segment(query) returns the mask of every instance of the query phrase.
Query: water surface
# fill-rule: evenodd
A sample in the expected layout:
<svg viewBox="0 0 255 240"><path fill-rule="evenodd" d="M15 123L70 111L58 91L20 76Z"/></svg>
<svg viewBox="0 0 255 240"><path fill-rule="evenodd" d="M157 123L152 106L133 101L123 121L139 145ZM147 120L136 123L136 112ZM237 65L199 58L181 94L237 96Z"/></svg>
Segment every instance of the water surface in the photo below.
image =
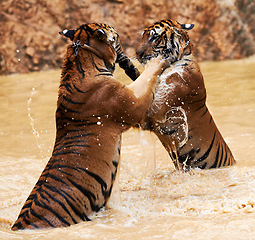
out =
<svg viewBox="0 0 255 240"><path fill-rule="evenodd" d="M0 107L1 111L0 120L0 239L113 239L215 239L223 240L232 239L254 239L255 232L255 85L255 56L244 60L219 62L209 62L200 64L205 80L208 96L208 106L220 130L230 147L237 161L237 166L215 170L194 170L188 173L176 172L164 149L154 135L136 130L130 130L123 135L122 156L120 174L120 189L121 201L111 202L108 207L94 216L93 221L81 223L68 228L34 231L11 232L10 228L49 158L53 147L55 135L55 115L57 95L60 76L60 71L53 71L5 76L0 76ZM115 76L125 83L129 83L119 68Z"/></svg>

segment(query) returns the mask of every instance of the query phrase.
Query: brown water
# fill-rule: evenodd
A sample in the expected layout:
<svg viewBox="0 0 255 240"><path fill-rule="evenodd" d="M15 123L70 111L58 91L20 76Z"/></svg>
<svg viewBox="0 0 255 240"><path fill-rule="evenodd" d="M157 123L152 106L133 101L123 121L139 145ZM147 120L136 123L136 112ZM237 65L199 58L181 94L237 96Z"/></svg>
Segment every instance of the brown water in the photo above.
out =
<svg viewBox="0 0 255 240"><path fill-rule="evenodd" d="M60 71L53 71L0 77L0 107L1 111L0 120L0 239L122 239L220 239L255 239L255 104L255 56L248 59L235 61L200 63L204 75L208 94L208 106L219 128L229 145L238 162L236 166L228 168L215 170L194 170L189 173L182 173L174 171L173 165L160 143L154 136L147 132L141 133L137 130L131 130L124 134L123 138L122 157L120 176L120 189L121 201L111 202L106 209L96 214L91 222L86 222L66 228L37 231L12 232L10 228L51 154L55 136L55 113ZM116 76L124 82L128 82L118 69Z"/></svg>

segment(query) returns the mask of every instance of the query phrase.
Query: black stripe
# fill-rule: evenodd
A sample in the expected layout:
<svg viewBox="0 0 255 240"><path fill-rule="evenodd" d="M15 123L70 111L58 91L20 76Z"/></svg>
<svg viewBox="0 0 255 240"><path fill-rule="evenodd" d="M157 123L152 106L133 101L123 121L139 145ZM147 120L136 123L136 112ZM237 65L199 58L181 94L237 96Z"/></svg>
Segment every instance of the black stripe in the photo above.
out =
<svg viewBox="0 0 255 240"><path fill-rule="evenodd" d="M35 205L45 209L52 213L58 220L59 218L59 221L68 226L70 226L70 223L69 223L53 209L50 206L43 203L41 203L36 199L34 202ZM53 227L55 227L54 225Z"/></svg>
<svg viewBox="0 0 255 240"><path fill-rule="evenodd" d="M31 215L32 215L37 218L41 220L46 222L47 224L48 222L48 225L54 228L56 227L46 218L42 215L37 214L31 207L30 211Z"/></svg>
<svg viewBox="0 0 255 240"><path fill-rule="evenodd" d="M57 153L53 153L52 156L57 156L71 154L77 155L81 156L82 154L78 152L73 150L74 151L63 151L65 150L58 152Z"/></svg>
<svg viewBox="0 0 255 240"><path fill-rule="evenodd" d="M84 104L86 103L78 102L74 101L67 97L67 96L64 95L62 96L64 100L72 104Z"/></svg>
<svg viewBox="0 0 255 240"><path fill-rule="evenodd" d="M37 229L41 228L37 225L31 222L30 225L31 225L35 228Z"/></svg>
<svg viewBox="0 0 255 240"><path fill-rule="evenodd" d="M65 181L58 177L49 173L48 171L45 175L46 179L45 181L48 179L46 178L50 178L58 182L60 182L67 186L69 186Z"/></svg>
<svg viewBox="0 0 255 240"><path fill-rule="evenodd" d="M25 217L24 216L23 220L26 225L30 225L31 223L31 221Z"/></svg>
<svg viewBox="0 0 255 240"><path fill-rule="evenodd" d="M58 121L62 120L63 122L65 120L69 122L78 123L84 122L84 125L86 123L91 124L88 120L78 119L67 117L60 117L56 120ZM97 122L94 123L97 124Z"/></svg>
<svg viewBox="0 0 255 240"><path fill-rule="evenodd" d="M117 168L118 164L118 161L114 160L112 162L115 167Z"/></svg>
<svg viewBox="0 0 255 240"><path fill-rule="evenodd" d="M207 165L207 162L205 162L205 163L199 166L198 167L198 168L203 169L205 169Z"/></svg>
<svg viewBox="0 0 255 240"><path fill-rule="evenodd" d="M196 111L198 111L202 109L205 105L205 102L204 104L200 106L200 107L195 110Z"/></svg>
<svg viewBox="0 0 255 240"><path fill-rule="evenodd" d="M175 36L174 32L172 32L170 37L170 41L173 49L175 48L174 39L174 34Z"/></svg>
<svg viewBox="0 0 255 240"><path fill-rule="evenodd" d="M93 67L95 67L100 73L105 72L105 73L109 73L109 70L106 68L99 68L96 64L94 60L92 62Z"/></svg>
<svg viewBox="0 0 255 240"><path fill-rule="evenodd" d="M76 200L71 196L63 190L61 188L57 188L51 185L47 184L48 185L44 185L44 187L51 191L56 193L60 195L61 196L66 199L66 196L65 198L64 194L67 195L68 195L68 196L71 200L75 202ZM71 187L67 188L71 191L72 191Z"/></svg>
<svg viewBox="0 0 255 240"><path fill-rule="evenodd" d="M53 166L52 167L51 169L53 169L66 168L80 172L80 170L76 168L69 166L61 164L57 164Z"/></svg>
<svg viewBox="0 0 255 240"><path fill-rule="evenodd" d="M111 174L111 182L113 183L113 182L115 179L117 172L117 168L114 173L113 171ZM112 185L113 185L113 184L112 184Z"/></svg>
<svg viewBox="0 0 255 240"><path fill-rule="evenodd" d="M62 168L57 168L59 169L57 170L63 174L67 175L68 176L74 177L74 178L78 179L76 176L61 169ZM51 169L53 169L52 167Z"/></svg>
<svg viewBox="0 0 255 240"><path fill-rule="evenodd" d="M28 197L26 202L30 200L32 200L36 198L37 197L37 193L33 193L35 194L30 194L30 196ZM31 201L30 203L26 203L24 206L24 208L28 208L31 207L32 203ZM40 181L38 181L37 184L39 183L40 185ZM36 188L36 187L37 186L33 187Z"/></svg>
<svg viewBox="0 0 255 240"><path fill-rule="evenodd" d="M21 222L17 222L19 223L16 223L12 226L12 230L14 228L20 229L20 230L24 229L24 228Z"/></svg>
<svg viewBox="0 0 255 240"><path fill-rule="evenodd" d="M56 111L57 112L64 110L64 111L69 112L75 113L79 113L81 112L68 108L61 103Z"/></svg>
<svg viewBox="0 0 255 240"><path fill-rule="evenodd" d="M103 195L104 195L107 189L107 185L106 183L101 177L94 173L86 169L82 168L77 168L85 172L90 176L96 180L101 186L102 191Z"/></svg>
<svg viewBox="0 0 255 240"><path fill-rule="evenodd" d="M64 83L59 86L61 87L65 87L66 89L69 93L73 93L71 85L68 83Z"/></svg>
<svg viewBox="0 0 255 240"><path fill-rule="evenodd" d="M78 142L87 142L87 140L83 139L85 137L89 136L93 136L95 134L89 133L79 134L74 136L66 137L70 131L67 131L66 133L56 139L56 143L55 146L56 147L61 144L68 144L74 142L75 142L75 140L73 140L77 138L80 140L76 140L77 143ZM65 142L61 142L61 141L64 137L64 141L72 140L74 141L70 141L67 143ZM82 130L77 131L77 132L86 131L84 130L86 129ZM83 138L82 139L81 139L79 138Z"/></svg>
<svg viewBox="0 0 255 240"><path fill-rule="evenodd" d="M37 191L37 192L41 198L48 202L49 204L50 202L50 201L47 197L43 195L44 190L42 188L38 189L41 191ZM42 193L42 191L43 191L43 192Z"/></svg>
<svg viewBox="0 0 255 240"><path fill-rule="evenodd" d="M214 142L216 134L216 131L215 131L212 141L209 147L205 153L203 154L205 155L203 155L199 158L194 161L194 163L198 163L203 161L204 160L209 156L210 152L212 149Z"/></svg>
<svg viewBox="0 0 255 240"><path fill-rule="evenodd" d="M206 99L206 95L205 97L199 100L193 101L188 103L188 104L192 104L197 103L203 101L207 100ZM195 96L198 94L190 94L190 96Z"/></svg>
<svg viewBox="0 0 255 240"><path fill-rule="evenodd" d="M22 209L23 211L19 216L19 218L24 218L28 217L29 211L30 209L31 211L31 206L32 202L29 207L25 207L25 204Z"/></svg>
<svg viewBox="0 0 255 240"><path fill-rule="evenodd" d="M93 122L89 123L80 123L74 124L74 126L79 127L84 126L82 127L88 126L97 125L97 122ZM82 122L81 120L80 122Z"/></svg>
<svg viewBox="0 0 255 240"><path fill-rule="evenodd" d="M213 118L212 117L211 115L210 117L209 124L211 124Z"/></svg>
<svg viewBox="0 0 255 240"><path fill-rule="evenodd" d="M54 149L53 153L58 151L62 149L64 150L69 148L80 147L90 147L89 145L83 144L74 144L72 143L81 142L86 142L84 141L71 141L73 142L65 143L59 147L58 148L54 148Z"/></svg>
<svg viewBox="0 0 255 240"><path fill-rule="evenodd" d="M83 70L81 62L77 59L79 58L74 59L77 61L75 61L76 63L76 68L78 71L82 76L83 79L85 76L85 71Z"/></svg>
<svg viewBox="0 0 255 240"><path fill-rule="evenodd" d="M64 140L72 140L76 138L81 138L89 136L93 136L95 134L91 133L86 133L73 136L69 137L65 137L69 134L68 133L74 132L78 132L85 131L85 129L77 129L75 130L69 130L59 137L57 138L56 139L55 147L59 145L61 140L64 138ZM85 142L87 141L84 140L79 140Z"/></svg>
<svg viewBox="0 0 255 240"><path fill-rule="evenodd" d="M81 134L74 136L66 137L65 140L72 140L77 138L81 138L93 135L92 133L84 133L86 134Z"/></svg>
<svg viewBox="0 0 255 240"><path fill-rule="evenodd" d="M68 198L72 199L74 202L78 202L74 200L71 195L64 191L65 190L59 189L59 192L60 190L63 194L61 195L64 197L71 208L78 217L84 221L90 221L90 220L87 215L83 212L81 212L72 204ZM63 196L65 195L68 197Z"/></svg>
<svg viewBox="0 0 255 240"><path fill-rule="evenodd" d="M88 91L85 92L80 89L73 83L72 86L73 84L73 86L78 92L83 93L87 93Z"/></svg>
<svg viewBox="0 0 255 240"><path fill-rule="evenodd" d="M84 188L79 184L75 182L69 178L67 178L70 182L72 184L85 196L86 196L90 203L90 204L92 211L97 211L95 212L99 211L100 207L101 206L99 206L94 203L96 200L96 196L90 191Z"/></svg>
<svg viewBox="0 0 255 240"><path fill-rule="evenodd" d="M68 211L67 207L63 204L64 203L54 197L50 194L48 192L44 191L52 200L53 201L59 204L62 208L71 218L74 224L78 223L71 214L69 210ZM61 196L60 193L59 196Z"/></svg>
<svg viewBox="0 0 255 240"><path fill-rule="evenodd" d="M207 106L205 112L200 116L203 117L208 111L208 109Z"/></svg>
<svg viewBox="0 0 255 240"><path fill-rule="evenodd" d="M226 166L226 163L228 159L228 155L227 146L225 142L224 143L225 157L225 159L222 165L222 166Z"/></svg>
<svg viewBox="0 0 255 240"><path fill-rule="evenodd" d="M222 166L223 157L224 155L224 150L222 145L221 147L221 157L219 161L217 166L220 167Z"/></svg>
<svg viewBox="0 0 255 240"><path fill-rule="evenodd" d="M219 143L218 146L218 147L216 155L215 160L213 164L213 165L210 166L210 168L217 168L217 164L219 160L217 159L219 159L220 145Z"/></svg>

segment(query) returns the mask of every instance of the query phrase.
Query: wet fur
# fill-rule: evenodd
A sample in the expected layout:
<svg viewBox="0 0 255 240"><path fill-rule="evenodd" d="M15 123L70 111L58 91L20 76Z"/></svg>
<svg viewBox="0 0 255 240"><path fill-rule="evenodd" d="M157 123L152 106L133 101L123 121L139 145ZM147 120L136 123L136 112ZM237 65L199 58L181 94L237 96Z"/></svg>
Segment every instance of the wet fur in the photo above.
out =
<svg viewBox="0 0 255 240"><path fill-rule="evenodd" d="M185 29L185 24L180 24L173 20L162 20L151 25L144 31L141 44L137 51L138 59L144 63L160 55L170 59L172 63L161 75L156 90L154 99L141 124L143 129L153 131L158 137L174 162L176 169L180 169L187 170L191 168L215 168L233 165L235 161L230 149L224 140L215 123L206 105L206 91L202 74L198 65L192 54L192 48L190 39Z"/></svg>

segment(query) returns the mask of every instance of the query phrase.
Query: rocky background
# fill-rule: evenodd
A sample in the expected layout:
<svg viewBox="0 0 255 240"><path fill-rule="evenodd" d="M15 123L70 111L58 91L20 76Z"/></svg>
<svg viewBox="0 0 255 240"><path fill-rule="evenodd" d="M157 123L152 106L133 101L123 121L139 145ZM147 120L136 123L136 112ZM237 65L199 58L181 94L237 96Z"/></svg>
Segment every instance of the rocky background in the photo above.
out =
<svg viewBox="0 0 255 240"><path fill-rule="evenodd" d="M124 49L129 56L135 56L135 49L138 45L143 29L150 24L158 20L171 18L183 23L194 23L196 27L189 32L194 46L195 54L199 60L220 60L241 58L255 54L255 0L249 0L167 0L46 0L0 0L0 74L20 73L57 68L61 67L62 61L68 40L60 36L58 32L65 29L75 29L84 23L95 22L104 22L113 26L120 35Z"/></svg>

